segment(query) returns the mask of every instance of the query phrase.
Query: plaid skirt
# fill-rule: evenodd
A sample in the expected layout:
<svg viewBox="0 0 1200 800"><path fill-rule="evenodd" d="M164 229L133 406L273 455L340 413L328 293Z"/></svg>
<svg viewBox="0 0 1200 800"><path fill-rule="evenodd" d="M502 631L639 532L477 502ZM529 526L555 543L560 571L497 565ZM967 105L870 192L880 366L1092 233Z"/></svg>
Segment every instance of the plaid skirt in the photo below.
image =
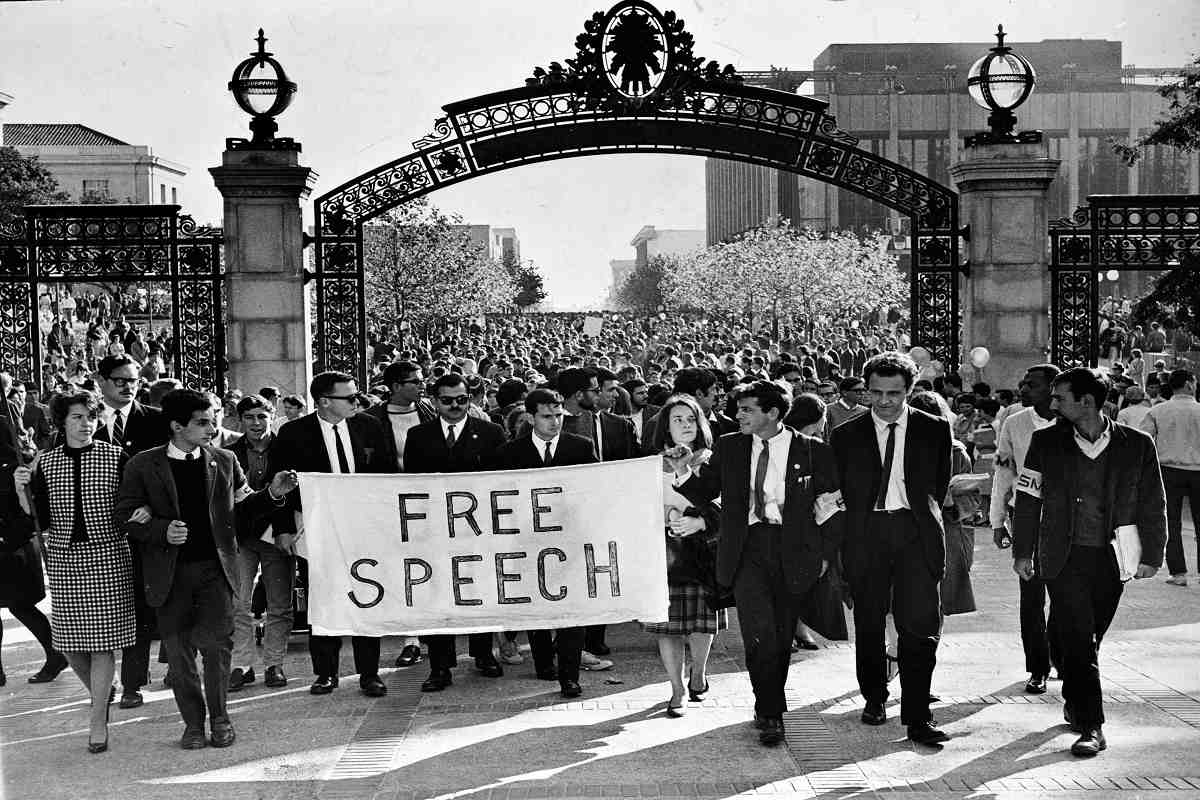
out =
<svg viewBox="0 0 1200 800"><path fill-rule="evenodd" d="M668 583L669 599L668 618L667 622L640 623L643 629L649 634L679 636L693 634L713 634L728 628L728 616L725 609L714 611L709 608L706 602L704 589L698 584L684 584Z"/></svg>

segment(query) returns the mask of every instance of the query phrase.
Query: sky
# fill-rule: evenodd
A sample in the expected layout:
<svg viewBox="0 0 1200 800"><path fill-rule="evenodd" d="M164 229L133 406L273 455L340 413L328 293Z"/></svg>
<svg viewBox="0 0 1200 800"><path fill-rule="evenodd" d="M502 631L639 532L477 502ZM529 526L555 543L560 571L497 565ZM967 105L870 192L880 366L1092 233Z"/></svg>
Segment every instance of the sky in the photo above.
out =
<svg viewBox="0 0 1200 800"><path fill-rule="evenodd" d="M444 104L521 85L533 67L573 56L575 36L603 0L520 0L516 2L435 2L408 0L206 0L146 2L127 0L0 0L0 90L15 97L0 121L82 123L188 167L180 203L199 222L220 222L222 204L207 169L220 163L225 137L249 136L247 116L238 109L226 87L234 66L253 51L258 27L265 28L268 46L300 89L291 107L279 119L279 134L301 141L303 163L320 174L312 197L412 151L411 142L429 133ZM1097 38L1122 41L1125 64L1178 67L1200 50L1200 2L1192 0L994 0L988 3L930 0L658 0L659 9L675 9L696 39L696 54L747 69L777 66L806 70L829 43L990 41L997 23L1003 23L1012 42L1059 38ZM698 157L630 154L561 160L484 176L431 194L431 202L471 223L516 227L524 256L540 266L555 307L594 307L610 284L609 259L633 257L629 241L645 224L665 228L704 228L704 162Z"/></svg>

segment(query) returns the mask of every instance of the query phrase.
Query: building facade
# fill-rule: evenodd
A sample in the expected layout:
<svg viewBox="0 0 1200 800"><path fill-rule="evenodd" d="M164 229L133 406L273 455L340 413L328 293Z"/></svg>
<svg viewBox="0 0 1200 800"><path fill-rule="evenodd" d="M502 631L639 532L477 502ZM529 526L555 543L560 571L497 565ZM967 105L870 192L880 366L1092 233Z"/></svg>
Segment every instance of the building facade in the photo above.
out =
<svg viewBox="0 0 1200 800"><path fill-rule="evenodd" d="M490 259L503 262L514 263L520 261L520 242L514 227L493 227L488 225L474 224L464 224L451 226L455 230L465 231L471 240L482 248L487 254Z"/></svg>
<svg viewBox="0 0 1200 800"><path fill-rule="evenodd" d="M705 231L696 229L659 229L650 225L641 228L630 241L630 246L634 248L634 259L614 259L609 262L612 282L609 289L608 306L612 308L622 307L615 297L619 288L634 270L647 264L654 258L661 255L680 255L703 249L706 245Z"/></svg>

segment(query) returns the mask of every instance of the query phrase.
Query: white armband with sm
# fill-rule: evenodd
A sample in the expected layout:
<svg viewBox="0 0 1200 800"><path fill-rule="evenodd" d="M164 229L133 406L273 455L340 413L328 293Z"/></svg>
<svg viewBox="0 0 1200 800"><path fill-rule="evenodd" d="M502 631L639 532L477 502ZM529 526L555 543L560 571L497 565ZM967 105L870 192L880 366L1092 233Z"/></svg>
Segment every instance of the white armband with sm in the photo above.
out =
<svg viewBox="0 0 1200 800"><path fill-rule="evenodd" d="M1016 492L1022 492L1035 499L1042 500L1042 484L1043 480L1042 473L1028 468L1022 468L1016 480Z"/></svg>

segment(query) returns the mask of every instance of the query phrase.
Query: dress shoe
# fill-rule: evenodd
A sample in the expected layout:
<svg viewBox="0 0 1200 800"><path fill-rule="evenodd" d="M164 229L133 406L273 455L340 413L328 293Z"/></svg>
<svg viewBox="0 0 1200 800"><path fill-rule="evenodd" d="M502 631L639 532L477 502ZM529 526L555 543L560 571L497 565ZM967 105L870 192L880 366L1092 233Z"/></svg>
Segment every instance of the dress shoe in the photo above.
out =
<svg viewBox="0 0 1200 800"><path fill-rule="evenodd" d="M820 646L812 639L808 637L794 636L794 644L801 649L813 651L820 649Z"/></svg>
<svg viewBox="0 0 1200 800"><path fill-rule="evenodd" d="M452 684L452 678L449 670L435 670L430 673L426 680L421 684L421 692L437 692L443 690Z"/></svg>
<svg viewBox="0 0 1200 800"><path fill-rule="evenodd" d="M310 693L316 695L322 695L331 693L338 685L339 681L338 676L318 676L310 687Z"/></svg>
<svg viewBox="0 0 1200 800"><path fill-rule="evenodd" d="M776 717L765 717L763 721L759 736L760 743L765 746L776 746L784 742L785 736L783 723L781 719Z"/></svg>
<svg viewBox="0 0 1200 800"><path fill-rule="evenodd" d="M556 668L548 668L550 669L539 670L535 672L537 680L554 681L558 680L558 674Z"/></svg>
<svg viewBox="0 0 1200 800"><path fill-rule="evenodd" d="M92 754L99 754L107 751L108 747L108 738L107 734L103 742L95 742L89 741L87 747L88 752Z"/></svg>
<svg viewBox="0 0 1200 800"><path fill-rule="evenodd" d="M424 659L419 646L415 645L406 645L402 650L400 655L395 659L395 667L408 667L419 663Z"/></svg>
<svg viewBox="0 0 1200 800"><path fill-rule="evenodd" d="M67 659L60 653L56 653L51 656L40 670L36 673L28 678L28 682L32 684L45 683L55 680L62 671L67 668L68 664Z"/></svg>
<svg viewBox="0 0 1200 800"><path fill-rule="evenodd" d="M569 699L579 697L582 693L582 688L578 682L569 680L560 681L561 696Z"/></svg>
<svg viewBox="0 0 1200 800"><path fill-rule="evenodd" d="M1047 676L1034 673L1031 675L1024 688L1025 693L1032 694L1044 694L1047 690Z"/></svg>
<svg viewBox="0 0 1200 800"><path fill-rule="evenodd" d="M264 681L265 686L272 688L282 687L287 685L288 679L280 666L271 666L266 669Z"/></svg>
<svg viewBox="0 0 1200 800"><path fill-rule="evenodd" d="M600 658L596 655L586 650L581 652L580 667L585 670L592 671L602 671L610 669L615 664L611 660Z"/></svg>
<svg viewBox="0 0 1200 800"><path fill-rule="evenodd" d="M1107 748L1106 740L1099 726L1094 726L1084 731L1078 740L1070 748L1072 755L1079 757L1094 757Z"/></svg>
<svg viewBox="0 0 1200 800"><path fill-rule="evenodd" d="M886 712L883 703L867 702L860 718L863 723L870 725L877 726L885 724L886 720Z"/></svg>
<svg viewBox="0 0 1200 800"><path fill-rule="evenodd" d="M212 724L212 731L209 743L214 747L221 748L230 746L234 743L236 736L232 724L227 721Z"/></svg>
<svg viewBox="0 0 1200 800"><path fill-rule="evenodd" d="M710 688L709 682L706 679L702 688L698 689L693 688L691 673L689 672L688 688L689 692L689 700L692 702L702 702L705 694L709 692Z"/></svg>
<svg viewBox="0 0 1200 800"><path fill-rule="evenodd" d="M181 749L196 750L203 749L209 745L204 733L203 727L192 727L188 726L185 730L180 742Z"/></svg>
<svg viewBox="0 0 1200 800"><path fill-rule="evenodd" d="M678 702L672 697L668 702L667 707L665 712L667 717L676 719L684 717L685 708L681 698Z"/></svg>
<svg viewBox="0 0 1200 800"><path fill-rule="evenodd" d="M244 669L239 667L232 669L229 680L228 691L232 692L241 690L245 686L255 682L256 678L252 667Z"/></svg>
<svg viewBox="0 0 1200 800"><path fill-rule="evenodd" d="M360 680L360 690L365 696L375 698L382 697L387 694L387 688L377 675L372 677Z"/></svg>
<svg viewBox="0 0 1200 800"><path fill-rule="evenodd" d="M611 653L611 649L603 642L600 642L586 648L587 651L597 656L606 656Z"/></svg>
<svg viewBox="0 0 1200 800"><path fill-rule="evenodd" d="M490 656L486 658L475 658L475 665L484 677L493 678L500 678L503 674L503 669L497 660L494 657Z"/></svg>
<svg viewBox="0 0 1200 800"><path fill-rule="evenodd" d="M519 651L516 641L508 639L505 635L501 634L500 647L499 645L500 659L503 663L511 665L518 665L524 663L524 657Z"/></svg>
<svg viewBox="0 0 1200 800"><path fill-rule="evenodd" d="M1168 584L1182 587L1186 587L1188 584L1186 573L1173 575L1165 581Z"/></svg>
<svg viewBox="0 0 1200 800"><path fill-rule="evenodd" d="M907 738L916 743L931 746L948 741L950 737L942 731L933 727L930 722L923 722L921 723L907 726Z"/></svg>
<svg viewBox="0 0 1200 800"><path fill-rule="evenodd" d="M119 708L124 709L130 709L139 707L143 705L144 701L142 693L138 690L128 691L124 691L119 702Z"/></svg>

